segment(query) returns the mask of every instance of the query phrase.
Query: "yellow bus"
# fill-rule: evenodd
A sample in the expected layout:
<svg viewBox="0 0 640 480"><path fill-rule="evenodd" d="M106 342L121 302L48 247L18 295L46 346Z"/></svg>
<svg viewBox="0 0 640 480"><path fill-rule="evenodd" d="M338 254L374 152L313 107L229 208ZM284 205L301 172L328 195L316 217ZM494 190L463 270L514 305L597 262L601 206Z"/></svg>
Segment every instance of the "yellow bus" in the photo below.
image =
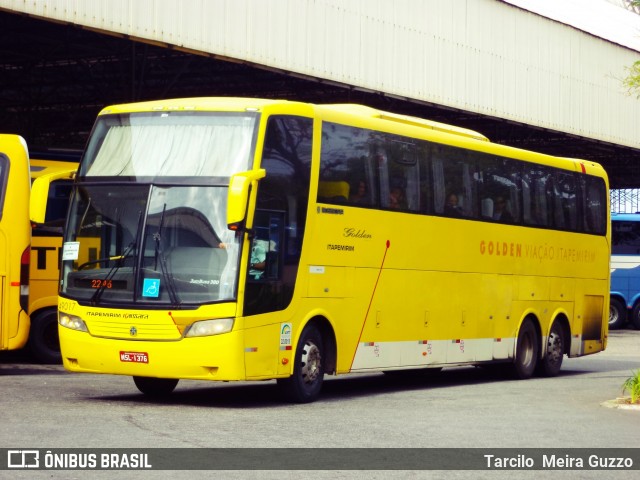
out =
<svg viewBox="0 0 640 480"><path fill-rule="evenodd" d="M32 227L29 291L29 311L30 325L28 329L28 347L35 358L43 363L61 363L60 350L58 336L57 307L60 271L60 259L62 247L62 236L74 175L79 163L70 161L30 159L30 171L32 184L31 195L31 218L39 219L32 223Z"/></svg>
<svg viewBox="0 0 640 480"><path fill-rule="evenodd" d="M2 302L2 350L13 350L28 345L34 357L42 363L61 363L58 335L57 309L59 282L59 260L62 243L62 235L73 175L78 165L67 161L28 159L25 146L24 158L20 157L20 165L12 167L18 177L2 177L6 182L3 188L4 205L2 234L5 238L5 242L14 244L12 248L3 248L2 254L7 265L22 265L20 282L14 280L9 284L19 286L23 293L19 304L9 295ZM24 142L14 135L5 135L4 146L7 138L13 138L19 152ZM27 184L22 179L22 169L23 165L27 174ZM24 234L25 224L29 228L25 241ZM30 189L29 176L33 184ZM11 158L5 153L5 159ZM19 214L24 216L18 220ZM22 248L29 245L30 249Z"/></svg>
<svg viewBox="0 0 640 480"><path fill-rule="evenodd" d="M27 146L23 138L17 135L0 134L0 350L10 350L22 347L28 335L29 270L31 226L29 220L29 210L28 193L30 188L29 179L29 162Z"/></svg>
<svg viewBox="0 0 640 480"><path fill-rule="evenodd" d="M290 400L306 403L318 398L325 374L436 369L453 365L505 364L517 379L535 374L558 375L564 355L575 357L601 351L606 347L609 279L609 220L607 175L598 164L554 157L494 144L477 132L355 105L316 105L287 101L229 98L191 98L112 106L100 112L76 177L63 244L59 317L59 332L64 366L70 371L129 375L143 394L160 395L173 391L179 379L234 381L275 379Z"/></svg>

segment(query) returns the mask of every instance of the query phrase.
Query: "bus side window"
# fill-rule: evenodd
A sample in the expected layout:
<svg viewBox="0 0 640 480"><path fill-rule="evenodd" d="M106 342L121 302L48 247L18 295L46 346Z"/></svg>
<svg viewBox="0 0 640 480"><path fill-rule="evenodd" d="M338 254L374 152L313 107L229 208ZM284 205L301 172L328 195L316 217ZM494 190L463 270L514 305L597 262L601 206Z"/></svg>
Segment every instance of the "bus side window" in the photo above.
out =
<svg viewBox="0 0 640 480"><path fill-rule="evenodd" d="M574 231L577 229L577 220L578 216L577 209L576 180L573 172L556 172L554 180L554 195L555 201L553 206L554 208L554 227Z"/></svg>
<svg viewBox="0 0 640 480"><path fill-rule="evenodd" d="M602 234L606 233L606 210L607 206L600 200L606 197L605 192L606 188L604 182L597 177L583 176L583 195L585 223L584 230L591 233Z"/></svg>
<svg viewBox="0 0 640 480"><path fill-rule="evenodd" d="M448 147L437 148L432 164L435 214L458 217L476 218L478 210L477 189L477 174L474 158L467 158L466 153L457 151Z"/></svg>
<svg viewBox="0 0 640 480"><path fill-rule="evenodd" d="M548 204L547 199L549 198L548 185L550 182L550 172L539 166L527 168L523 175L522 187L523 199L523 212L524 222L526 225L539 226L543 227L548 226Z"/></svg>
<svg viewBox="0 0 640 480"><path fill-rule="evenodd" d="M322 129L322 139L320 159L320 172L317 198L318 202L369 206L373 206L375 197L374 170L374 158L369 155L370 145L370 131L354 127L324 122Z"/></svg>

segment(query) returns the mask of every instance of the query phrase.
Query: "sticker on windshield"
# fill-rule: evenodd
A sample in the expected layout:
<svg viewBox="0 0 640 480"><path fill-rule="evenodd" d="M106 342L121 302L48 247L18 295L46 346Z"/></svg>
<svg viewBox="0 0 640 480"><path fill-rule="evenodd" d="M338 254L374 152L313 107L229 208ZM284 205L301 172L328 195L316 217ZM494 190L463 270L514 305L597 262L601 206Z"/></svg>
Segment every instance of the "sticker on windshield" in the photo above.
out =
<svg viewBox="0 0 640 480"><path fill-rule="evenodd" d="M63 261L70 260L74 261L78 259L79 249L80 242L65 242L63 246L62 259Z"/></svg>
<svg viewBox="0 0 640 480"><path fill-rule="evenodd" d="M142 297L151 297L155 298L159 297L160 283L160 279L153 279L145 278L143 281L143 286Z"/></svg>

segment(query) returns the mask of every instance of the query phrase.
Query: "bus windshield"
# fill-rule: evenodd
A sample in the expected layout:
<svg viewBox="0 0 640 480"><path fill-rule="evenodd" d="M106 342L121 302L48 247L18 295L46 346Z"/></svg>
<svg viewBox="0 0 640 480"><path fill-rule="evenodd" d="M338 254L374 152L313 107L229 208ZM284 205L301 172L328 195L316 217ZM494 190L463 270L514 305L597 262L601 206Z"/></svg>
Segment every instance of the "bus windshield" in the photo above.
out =
<svg viewBox="0 0 640 480"><path fill-rule="evenodd" d="M63 251L63 266L61 292L88 304L131 305L148 308L154 305L185 306L235 300L236 275L239 258L239 244L226 224L227 194L230 176L251 168L259 115L254 112L161 111L101 115L95 126L81 165L73 197Z"/></svg>
<svg viewBox="0 0 640 480"><path fill-rule="evenodd" d="M62 292L90 304L136 303L141 306L157 304L176 305L192 305L233 300L236 290L236 276L239 248L233 233L226 228L227 187L215 186L166 186L132 184L123 189L101 184L78 186L72 204L63 252L63 275Z"/></svg>
<svg viewBox="0 0 640 480"><path fill-rule="evenodd" d="M79 172L80 177L134 177L138 178L179 177L228 177L240 171L249 170L258 116L254 113L200 112L162 112L105 115L98 119Z"/></svg>

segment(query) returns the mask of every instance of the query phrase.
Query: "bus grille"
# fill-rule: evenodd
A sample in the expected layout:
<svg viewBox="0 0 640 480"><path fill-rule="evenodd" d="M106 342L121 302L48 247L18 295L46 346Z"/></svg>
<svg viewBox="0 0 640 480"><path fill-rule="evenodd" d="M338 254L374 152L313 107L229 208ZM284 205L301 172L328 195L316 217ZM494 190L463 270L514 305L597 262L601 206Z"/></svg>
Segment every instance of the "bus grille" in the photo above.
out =
<svg viewBox="0 0 640 480"><path fill-rule="evenodd" d="M177 327L174 323L161 322L156 319L147 319L143 320L137 319L128 322L125 320L110 320L92 320L86 324L92 336L109 338L133 340L158 340L160 341L177 340L181 339L181 335Z"/></svg>

